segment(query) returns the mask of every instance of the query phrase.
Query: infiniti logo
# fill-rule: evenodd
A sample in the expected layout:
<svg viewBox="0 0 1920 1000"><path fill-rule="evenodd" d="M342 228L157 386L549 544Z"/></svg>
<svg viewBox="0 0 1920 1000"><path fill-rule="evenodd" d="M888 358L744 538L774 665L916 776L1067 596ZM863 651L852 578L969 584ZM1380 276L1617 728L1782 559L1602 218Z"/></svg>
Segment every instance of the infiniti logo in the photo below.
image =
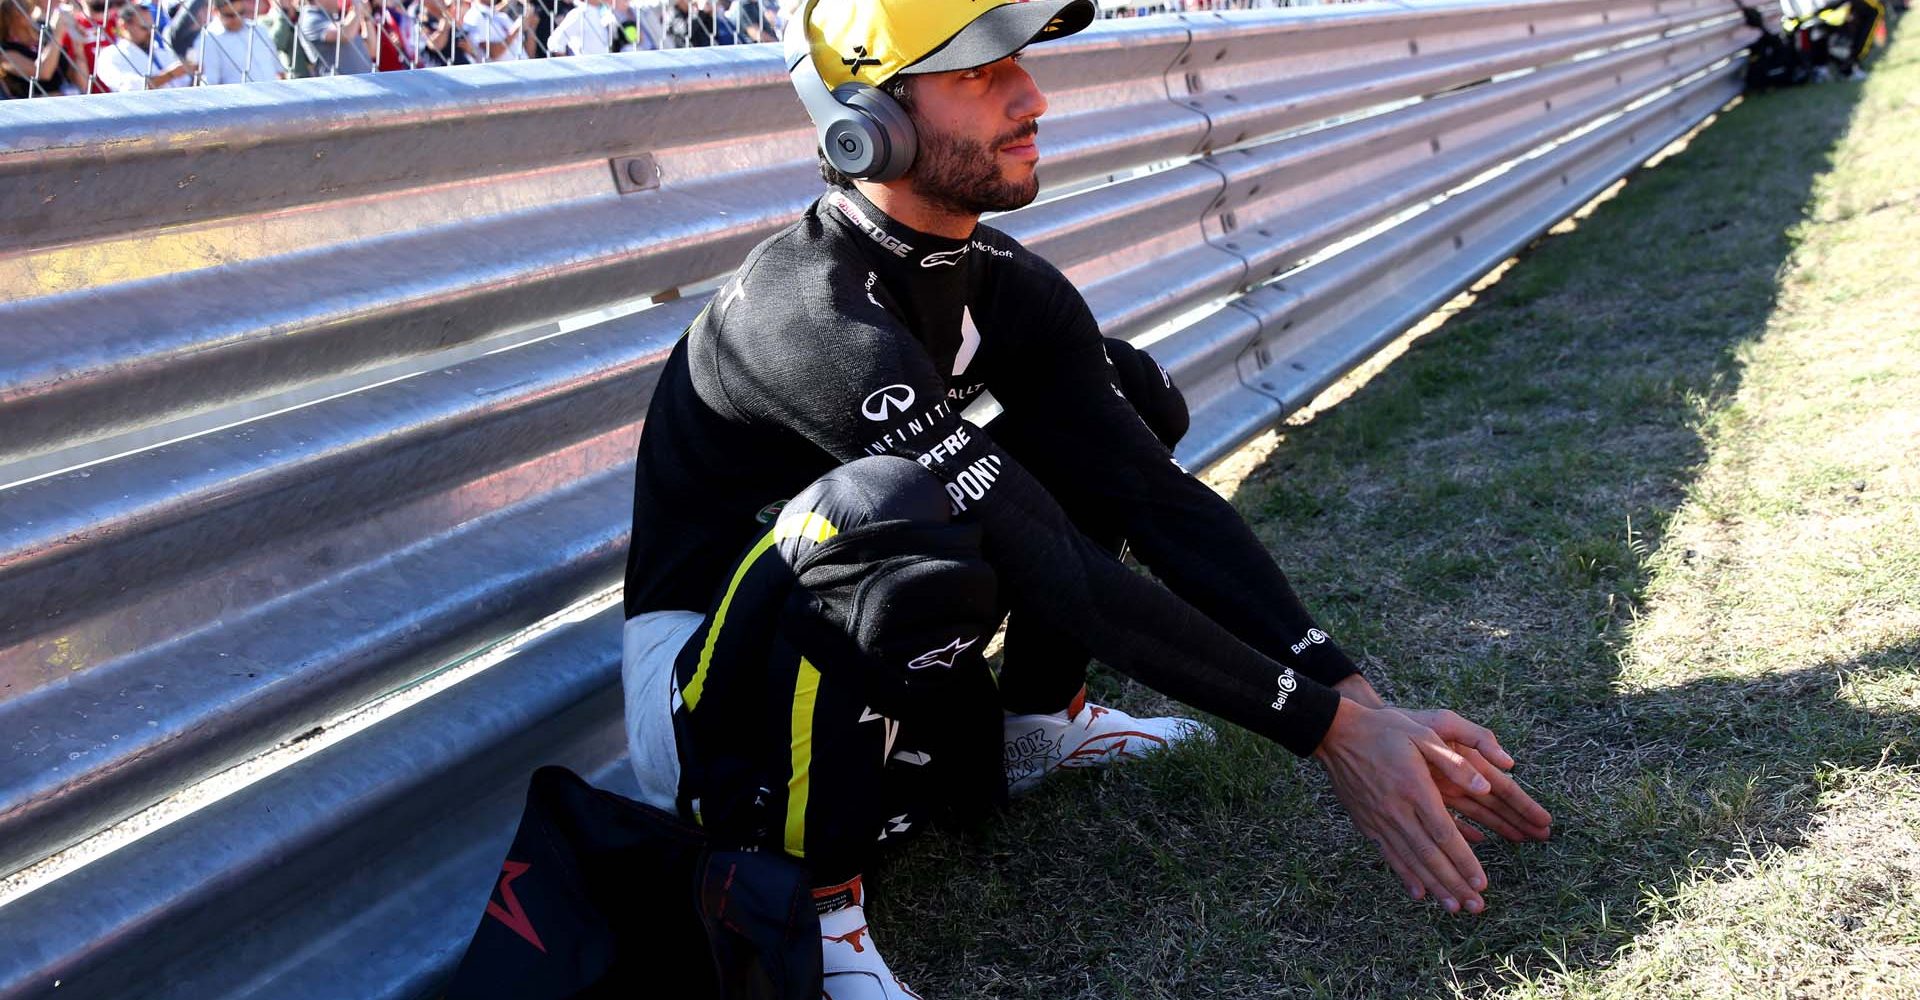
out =
<svg viewBox="0 0 1920 1000"><path fill-rule="evenodd" d="M913 404L916 398L913 388L904 384L894 384L882 388L869 395L862 403L861 412L867 419L878 422L886 421L896 414L905 413Z"/></svg>

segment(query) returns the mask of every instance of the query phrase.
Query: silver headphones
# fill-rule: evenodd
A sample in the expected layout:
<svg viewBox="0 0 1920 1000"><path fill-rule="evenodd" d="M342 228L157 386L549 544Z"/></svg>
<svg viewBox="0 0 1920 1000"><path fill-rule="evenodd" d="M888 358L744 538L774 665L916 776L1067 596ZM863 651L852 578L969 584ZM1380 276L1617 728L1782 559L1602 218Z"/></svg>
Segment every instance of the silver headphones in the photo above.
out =
<svg viewBox="0 0 1920 1000"><path fill-rule="evenodd" d="M816 129L817 139L830 165L847 177L884 182L900 178L912 164L917 151L917 137L906 110L882 90L853 80L829 90L812 59L812 48L806 26L817 0L805 0L789 21L783 41L790 78Z"/></svg>

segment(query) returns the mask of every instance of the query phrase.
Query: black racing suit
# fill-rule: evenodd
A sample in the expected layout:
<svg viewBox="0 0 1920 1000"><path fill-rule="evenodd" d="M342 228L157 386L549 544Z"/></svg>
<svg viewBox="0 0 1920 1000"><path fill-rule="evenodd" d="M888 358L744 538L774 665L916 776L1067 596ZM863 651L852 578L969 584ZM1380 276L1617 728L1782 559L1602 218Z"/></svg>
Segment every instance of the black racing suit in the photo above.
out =
<svg viewBox="0 0 1920 1000"><path fill-rule="evenodd" d="M720 801L756 800L781 828L784 794L810 784L816 799L832 775L799 775L799 720L788 668L768 682L765 663L729 663L715 630L747 628L741 615L767 617L786 597L747 602L736 593L764 557L773 508L832 470L867 456L899 456L925 468L946 492L954 525L975 529L1002 606L1013 610L1012 636L1030 619L1161 692L1274 739L1302 756L1317 747L1339 702L1328 686L1355 672L1352 664L1310 617L1273 561L1228 502L1183 470L1125 397L1097 324L1079 293L1056 268L984 224L967 241L938 237L899 225L854 190L828 192L793 225L756 247L672 352L655 390L639 448L633 533L626 580L626 613L708 608L710 616L682 654L677 681L685 688L704 649L709 679L733 670L756 677L728 701L676 709L683 768L682 807L696 814ZM875 713L858 693L840 695L842 719L814 718L805 739L817 750ZM964 422L958 412L988 390L1005 410L989 432ZM782 710L795 717L795 730L753 749L740 727L766 727ZM1124 540L1165 587L1132 571L1091 535ZM770 656L765 639L744 645L736 659ZM814 854L805 835L785 840L790 854ZM792 642L773 642L787 661L809 656ZM742 820L725 824L741 837L765 826ZM726 614L729 596L763 610ZM821 678L855 670L812 661ZM781 706L771 717L750 707L754 697ZM773 588L796 586L789 572Z"/></svg>

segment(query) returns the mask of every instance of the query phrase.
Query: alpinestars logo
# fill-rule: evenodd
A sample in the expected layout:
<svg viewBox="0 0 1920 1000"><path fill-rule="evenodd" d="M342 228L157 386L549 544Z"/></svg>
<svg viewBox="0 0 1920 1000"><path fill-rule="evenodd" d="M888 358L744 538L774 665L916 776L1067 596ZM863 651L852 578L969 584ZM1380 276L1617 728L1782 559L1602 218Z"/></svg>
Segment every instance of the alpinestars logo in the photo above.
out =
<svg viewBox="0 0 1920 1000"><path fill-rule="evenodd" d="M897 257L905 258L913 251L912 246L890 235L868 217L864 211L843 194L837 191L829 195L829 203L870 238Z"/></svg>
<svg viewBox="0 0 1920 1000"><path fill-rule="evenodd" d="M914 404L916 396L912 387L904 384L892 384L875 391L865 398L861 406L861 413L870 421L883 422L898 414L903 413Z"/></svg>
<svg viewBox="0 0 1920 1000"><path fill-rule="evenodd" d="M955 266L969 253L970 247L966 244L954 250L929 253L921 259L920 264L921 268L932 268L942 266Z"/></svg>
<svg viewBox="0 0 1920 1000"><path fill-rule="evenodd" d="M906 665L912 670L926 669L935 666L949 668L953 667L959 654L966 651L978 641L979 635L963 640L956 638L941 648L931 650L916 657Z"/></svg>
<svg viewBox="0 0 1920 1000"><path fill-rule="evenodd" d="M1290 646L1291 652L1297 655L1303 652L1312 645L1323 644L1329 640L1328 634L1317 628L1310 628L1302 640Z"/></svg>
<svg viewBox="0 0 1920 1000"><path fill-rule="evenodd" d="M864 66L876 66L881 65L881 61L875 58L870 57L867 47L863 46L855 46L853 50L854 54L852 58L842 57L841 62L846 66L857 72Z"/></svg>
<svg viewBox="0 0 1920 1000"><path fill-rule="evenodd" d="M1286 668L1278 677L1277 681L1279 690L1276 699L1272 702L1271 707L1276 712L1283 710L1290 696L1299 687L1293 668Z"/></svg>

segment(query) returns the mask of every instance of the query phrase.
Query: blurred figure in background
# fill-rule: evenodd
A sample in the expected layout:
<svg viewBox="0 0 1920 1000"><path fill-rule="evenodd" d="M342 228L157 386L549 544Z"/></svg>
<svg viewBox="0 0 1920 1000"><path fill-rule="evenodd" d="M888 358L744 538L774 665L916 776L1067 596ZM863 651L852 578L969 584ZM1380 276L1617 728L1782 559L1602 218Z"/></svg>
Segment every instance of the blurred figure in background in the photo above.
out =
<svg viewBox="0 0 1920 1000"><path fill-rule="evenodd" d="M144 7L128 4L117 8L115 19L116 41L98 51L95 67L97 80L116 93L175 87L190 86L198 66L181 60L155 37L151 17Z"/></svg>
<svg viewBox="0 0 1920 1000"><path fill-rule="evenodd" d="M286 78L286 72L280 63L271 37L253 21L243 16L241 2L252 9L256 0L216 0L214 23L199 33L190 60L201 66L202 82L210 85L252 82Z"/></svg>
<svg viewBox="0 0 1920 1000"><path fill-rule="evenodd" d="M211 18L211 4L206 0L174 0L165 7L164 17L156 22L156 27L164 43L180 58L187 58L204 27L201 14Z"/></svg>
<svg viewBox="0 0 1920 1000"><path fill-rule="evenodd" d="M735 40L731 23L718 12L716 0L672 0L672 6L667 11L664 36L667 48L701 47L734 44Z"/></svg>
<svg viewBox="0 0 1920 1000"><path fill-rule="evenodd" d="M107 93L109 88L95 77L95 66L99 50L112 44L115 36L113 0L56 0L63 19L70 19L72 24L62 48L88 81L88 93Z"/></svg>
<svg viewBox="0 0 1920 1000"><path fill-rule="evenodd" d="M629 4L624 0L577 0L577 4L559 23L551 35L549 53L554 56L605 54L612 51L623 41L619 15Z"/></svg>
<svg viewBox="0 0 1920 1000"><path fill-rule="evenodd" d="M624 40L624 48L635 50L653 50L665 47L665 21L660 0L630 0L624 11L615 11L621 23L621 29Z"/></svg>
<svg viewBox="0 0 1920 1000"><path fill-rule="evenodd" d="M417 48L412 42L413 34L410 17L399 0L368 0L369 10L376 28L372 41L373 49L373 61L376 71L384 72L417 68L418 64Z"/></svg>
<svg viewBox="0 0 1920 1000"><path fill-rule="evenodd" d="M298 0L269 0L270 9L260 16L258 23L272 40L281 65L291 78L304 79L313 75L312 65L298 39Z"/></svg>
<svg viewBox="0 0 1920 1000"><path fill-rule="evenodd" d="M46 25L39 24L24 5L24 0L0 0L0 96L8 99L87 92L88 79L66 51L75 28L71 15L58 6L51 8Z"/></svg>
<svg viewBox="0 0 1920 1000"><path fill-rule="evenodd" d="M464 65L478 61L474 48L461 25L462 13L448 0L417 0L410 10L415 49L422 67Z"/></svg>
<svg viewBox="0 0 1920 1000"><path fill-rule="evenodd" d="M527 33L530 21L537 25L538 13L514 4L489 1L471 3L466 9L462 24L473 49L476 62L489 63L529 58L534 53L529 48L531 41Z"/></svg>
<svg viewBox="0 0 1920 1000"><path fill-rule="evenodd" d="M367 46L375 31L375 24L363 0L350 0L343 15L336 21L331 8L335 0L302 0L297 27L299 40L311 64L314 76L372 73L372 65Z"/></svg>
<svg viewBox="0 0 1920 1000"><path fill-rule="evenodd" d="M741 44L779 41L778 6L770 0L735 0L728 12L736 41Z"/></svg>

